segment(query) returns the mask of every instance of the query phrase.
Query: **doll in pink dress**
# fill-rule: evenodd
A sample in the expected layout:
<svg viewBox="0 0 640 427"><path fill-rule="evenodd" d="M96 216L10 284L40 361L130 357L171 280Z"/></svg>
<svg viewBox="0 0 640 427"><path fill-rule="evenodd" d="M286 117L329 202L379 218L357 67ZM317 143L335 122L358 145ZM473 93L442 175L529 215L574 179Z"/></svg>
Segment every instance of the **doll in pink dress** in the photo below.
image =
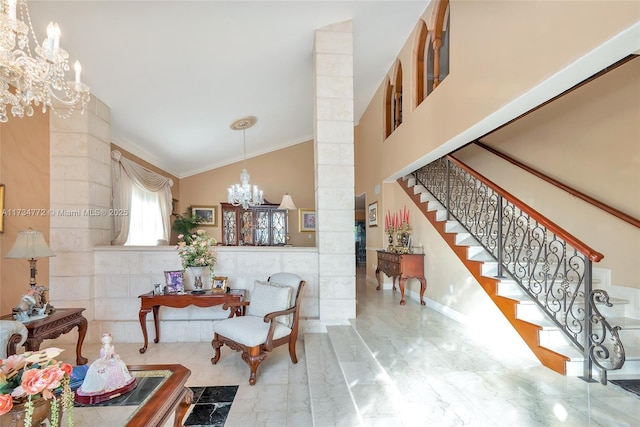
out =
<svg viewBox="0 0 640 427"><path fill-rule="evenodd" d="M112 336L108 333L104 333L101 338L102 346L100 353L100 358L93 362L89 368L82 384L76 393L79 396L104 395L108 396L110 392L117 390L121 392L123 388L131 385L135 382L135 378L131 376L126 365L115 352L112 342Z"/></svg>

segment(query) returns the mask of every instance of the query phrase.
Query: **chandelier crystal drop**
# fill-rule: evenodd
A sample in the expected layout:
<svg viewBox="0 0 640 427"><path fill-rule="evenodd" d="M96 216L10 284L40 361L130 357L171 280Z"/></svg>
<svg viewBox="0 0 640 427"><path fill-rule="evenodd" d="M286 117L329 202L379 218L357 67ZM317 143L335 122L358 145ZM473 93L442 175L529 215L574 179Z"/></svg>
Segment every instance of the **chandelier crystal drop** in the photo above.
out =
<svg viewBox="0 0 640 427"><path fill-rule="evenodd" d="M240 175L240 184L235 184L228 188L228 202L234 206L242 206L244 210L251 206L263 205L264 202L263 191L259 189L257 185L250 186L250 176L246 168L246 140L245 133L246 129L252 127L257 121L256 117L250 116L234 121L230 127L234 130L243 130L244 166Z"/></svg>
<svg viewBox="0 0 640 427"><path fill-rule="evenodd" d="M31 21L27 0L1 0L0 17L0 122L8 122L7 106L15 117L32 116L34 112L34 106L42 106L43 113L49 108L60 117L69 117L79 103L82 111L90 98L90 88L80 80L81 66L77 60L74 66L75 72L75 81L65 81L65 74L69 69L69 54L60 47L60 29L57 23L50 23L47 28L47 38L39 46ZM70 108L64 113L55 110L54 102ZM35 52L30 51L33 43Z"/></svg>

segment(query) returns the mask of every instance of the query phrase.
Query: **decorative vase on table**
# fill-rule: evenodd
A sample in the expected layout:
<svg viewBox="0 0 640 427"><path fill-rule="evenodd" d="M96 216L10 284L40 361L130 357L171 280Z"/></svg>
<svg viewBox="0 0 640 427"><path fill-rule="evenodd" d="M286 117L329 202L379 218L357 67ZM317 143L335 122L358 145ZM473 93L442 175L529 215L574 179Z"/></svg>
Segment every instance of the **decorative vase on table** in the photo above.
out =
<svg viewBox="0 0 640 427"><path fill-rule="evenodd" d="M201 293L205 292L203 284L203 276L205 272L205 269L210 267L200 266L190 266L188 268L191 275L193 279L194 293Z"/></svg>
<svg viewBox="0 0 640 427"><path fill-rule="evenodd" d="M27 409L26 407L26 403L15 404L10 411L0 417L0 427L25 427L25 418ZM30 425L34 427L39 426L47 420L49 420L51 415L51 410L50 401L43 398L38 398L33 401L33 412L31 416L31 421Z"/></svg>

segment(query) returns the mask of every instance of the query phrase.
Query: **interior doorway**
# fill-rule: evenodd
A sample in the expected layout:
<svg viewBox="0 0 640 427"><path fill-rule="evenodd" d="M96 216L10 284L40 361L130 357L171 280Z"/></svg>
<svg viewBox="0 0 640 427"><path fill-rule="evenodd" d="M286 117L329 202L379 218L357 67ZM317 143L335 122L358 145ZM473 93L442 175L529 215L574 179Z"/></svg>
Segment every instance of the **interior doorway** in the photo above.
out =
<svg viewBox="0 0 640 427"><path fill-rule="evenodd" d="M354 227L355 249L356 268L366 267L366 214L365 203L366 199L365 194L355 196L355 220Z"/></svg>

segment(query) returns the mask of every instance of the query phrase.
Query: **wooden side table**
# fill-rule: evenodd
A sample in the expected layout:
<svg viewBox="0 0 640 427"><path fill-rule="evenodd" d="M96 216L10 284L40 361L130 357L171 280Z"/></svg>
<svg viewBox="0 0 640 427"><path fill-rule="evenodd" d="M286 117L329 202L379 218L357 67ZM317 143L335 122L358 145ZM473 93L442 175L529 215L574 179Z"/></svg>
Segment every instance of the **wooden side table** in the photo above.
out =
<svg viewBox="0 0 640 427"><path fill-rule="evenodd" d="M44 339L55 339L61 335L69 332L77 326L79 334L76 346L76 361L77 365L84 365L89 360L81 355L82 346L86 333L88 324L87 319L83 317L82 313L86 308L57 308L54 313L46 317L23 323L28 331L28 337L24 344L25 351L38 351ZM12 315L4 315L0 319L13 319Z"/></svg>
<svg viewBox="0 0 640 427"><path fill-rule="evenodd" d="M227 303L243 301L246 293L221 293L210 291L201 294L184 293L182 294L155 294L152 292L140 295L141 306L139 312L139 318L144 340L144 346L138 350L142 354L146 352L148 345L148 339L146 323L146 317L149 312L153 312L154 326L156 336L153 343L158 343L160 339L159 320L159 308L162 306L174 308L184 308L191 305L199 307L210 307Z"/></svg>
<svg viewBox="0 0 640 427"><path fill-rule="evenodd" d="M401 254L384 251L377 251L378 255L378 265L375 272L378 283L377 290L381 290L382 278L380 273L384 273L393 279L393 290L396 291L396 278L399 277L399 282L401 294L401 298L400 305L405 305L404 290L405 292L405 283L408 278L416 278L421 283L420 296L420 304L425 306L424 295L426 288L426 279L424 276L424 254Z"/></svg>

